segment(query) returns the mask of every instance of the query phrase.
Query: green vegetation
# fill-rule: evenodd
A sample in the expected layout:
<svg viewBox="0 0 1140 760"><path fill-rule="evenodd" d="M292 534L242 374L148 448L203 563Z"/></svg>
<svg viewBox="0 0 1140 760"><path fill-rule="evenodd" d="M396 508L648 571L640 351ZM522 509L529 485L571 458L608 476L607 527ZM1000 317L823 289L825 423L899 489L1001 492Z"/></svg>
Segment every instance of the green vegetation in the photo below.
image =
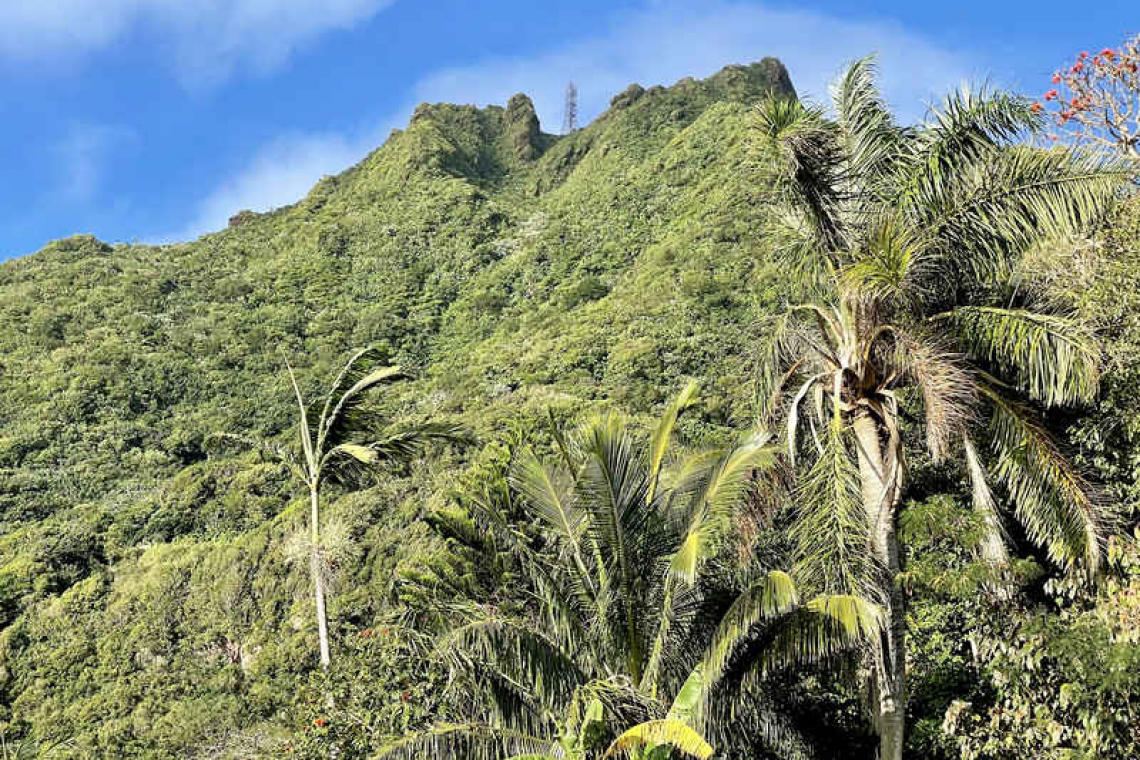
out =
<svg viewBox="0 0 1140 760"><path fill-rule="evenodd" d="M786 71L772 59L665 87L629 87L595 123L562 138L542 133L525 96L500 109L428 104L357 167L319 182L301 202L268 214L238 213L228 229L182 245L112 245L77 236L0 267L0 730L4 754L54 758L195 758L415 756L415 747L493 753L505 736L519 752L708 757L872 756L882 737L890 753L927 758L1128 756L1137 752L1137 498L1140 494L1140 286L1140 211L1114 165L1018 144L1033 119L1027 103L999 94L958 99L915 130L892 126L862 66L843 82L835 120L795 103ZM895 531L868 548L868 482L878 478ZM852 396L804 373L798 345ZM797 456L766 437L790 415ZM885 466L876 470L854 443L858 426ZM411 456L413 432L441 440ZM325 617L335 656L319 657ZM256 447L218 445L227 436L259 442ZM351 477L332 478L333 450ZM353 415L332 411L348 395ZM886 619L882 645L868 639Z"/></svg>
<svg viewBox="0 0 1140 760"><path fill-rule="evenodd" d="M263 442L261 447L287 467L289 471L308 491L310 507L307 554L313 584L321 666L327 669L330 663L330 649L327 626L326 589L344 548L321 537L320 494L322 484L329 480L350 488L367 480L371 469L382 462L411 461L424 444L434 440L460 443L463 435L454 428L432 424L419 425L394 432L384 432L374 416L361 408L367 393L383 385L407 378L398 367L374 367L376 351L365 349L352 356L336 377L322 406L310 406L305 401L292 368L286 360L286 366L297 403L300 452Z"/></svg>
<svg viewBox="0 0 1140 760"><path fill-rule="evenodd" d="M398 739L381 757L498 757L526 752L538 757L594 757L634 746L651 754L659 744L703 760L716 748L746 752L774 745L797 757L809 755L810 743L779 708L779 694L764 677L781 666L817 660L875 632L878 609L852 596L820 595L801 606L790 576L767 566L759 543L746 543L737 532L744 499L758 475L774 468L779 452L764 434L753 434L722 451L700 452L665 466L678 413L695 402L696 387L691 383L667 408L646 442L614 414L591 418L573 431L555 430L559 462L548 467L528 449L514 463L504 504L487 495L470 500L472 512L490 540L510 550L526 580L521 591L536 601L523 615L508 616L476 606L469 620L448 633L442 648L475 684L471 723L436 727ZM748 560L715 567L731 544ZM524 513L521 522L510 518L512 504Z"/></svg>
<svg viewBox="0 0 1140 760"><path fill-rule="evenodd" d="M1099 379L1097 348L1080 323L1050 307L1018 270L1022 255L1041 243L1077 234L1102 218L1131 174L1126 163L1064 149L1033 151L1009 142L1037 125L1038 120L1019 97L965 92L953 95L925 126L909 132L895 127L876 87L870 61L856 62L833 87L835 121L793 100L769 100L759 110L760 129L770 141L776 184L785 196L770 232L780 254L788 258L793 299L803 292L809 302L793 304L770 344L773 365L786 353L789 372L768 370L796 387L786 416L790 454L815 455L797 487L797 521L792 527L801 577L827 590L856 594L886 606L885 634L866 655L874 665L868 677L882 760L902 759L907 686L904 556L898 533L900 505L909 494L905 462L904 415L924 422L926 452L934 464L956 457L971 483L973 515L982 529L978 549L995 573L991 583L1002 593L1009 565L1004 524L990 483L999 481L1029 540L1045 547L1050 560L1065 567L1079 563L1096 576L1110 518L1028 401L1047 409L1094 401ZM993 453L994 467L987 469L978 450L978 439ZM800 406L814 412L810 445Z"/></svg>

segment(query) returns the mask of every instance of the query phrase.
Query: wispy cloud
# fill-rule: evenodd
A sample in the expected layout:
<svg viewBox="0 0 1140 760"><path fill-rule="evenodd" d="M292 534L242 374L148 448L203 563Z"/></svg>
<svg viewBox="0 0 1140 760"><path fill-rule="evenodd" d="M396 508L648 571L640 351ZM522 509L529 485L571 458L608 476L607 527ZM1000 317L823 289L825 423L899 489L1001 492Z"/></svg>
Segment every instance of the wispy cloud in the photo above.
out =
<svg viewBox="0 0 1140 760"><path fill-rule="evenodd" d="M366 134L349 136L337 134L285 135L263 147L241 171L214 189L199 205L195 218L182 230L169 234L158 236L157 240L170 241L194 238L206 232L225 227L230 217L240 210L264 211L293 203L303 197L317 180L326 175L340 172L360 160L379 140L379 133L369 129Z"/></svg>
<svg viewBox="0 0 1140 760"><path fill-rule="evenodd" d="M707 77L728 63L750 62L771 54L784 60L800 95L822 100L828 83L845 63L873 52L878 53L883 88L903 119L919 118L933 97L975 74L967 54L949 50L891 20L851 20L813 11L782 9L761 4L711 1L705 2L654 2L645 10L617 15L606 31L537 55L492 59L434 72L413 85L408 103L380 126L402 124L416 102L503 103L516 91L530 94L546 130L556 129L560 123L565 82L575 80L580 90L580 114L588 121L603 111L611 97L632 82L669 84L685 76ZM298 200L320 176L345 169L376 146L385 129L366 129L351 135L313 135L289 138L266 147L245 169L206 198L196 220L185 232L193 235L223 226L226 218L241 207L262 210Z"/></svg>
<svg viewBox="0 0 1140 760"><path fill-rule="evenodd" d="M129 128L114 125L74 124L60 141L54 145L52 151L59 179L58 190L60 196L68 202L80 202L89 200L96 193L105 175L106 169L116 150L137 142L138 135Z"/></svg>
<svg viewBox="0 0 1140 760"><path fill-rule="evenodd" d="M549 127L560 124L564 84L571 79L578 83L581 115L592 119L608 106L608 99L632 82L669 84L685 76L707 77L729 63L744 63L775 55L785 63L801 96L822 100L828 84L845 63L872 53L878 53L883 87L904 118L921 117L928 100L974 73L965 54L944 48L890 19L850 20L810 10L775 8L763 4L713 1L704 2L656 2L646 10L621 14L606 34L576 41L538 56L501 58L437 72L415 85L417 99L500 104L516 91L531 94L543 123Z"/></svg>
<svg viewBox="0 0 1140 760"><path fill-rule="evenodd" d="M351 27L371 17L395 0L161 0L3 0L0 4L0 58L28 61L69 59L105 49L135 33L150 39L187 86L199 87L220 81L239 68L262 73L280 66L294 50L328 31Z"/></svg>

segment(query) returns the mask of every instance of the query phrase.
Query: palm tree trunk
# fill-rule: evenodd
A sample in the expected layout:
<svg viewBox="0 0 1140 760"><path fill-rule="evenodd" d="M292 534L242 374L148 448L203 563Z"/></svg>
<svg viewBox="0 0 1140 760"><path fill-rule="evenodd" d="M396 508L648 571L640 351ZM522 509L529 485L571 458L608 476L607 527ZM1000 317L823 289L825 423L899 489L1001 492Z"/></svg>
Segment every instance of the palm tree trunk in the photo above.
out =
<svg viewBox="0 0 1140 760"><path fill-rule="evenodd" d="M324 579L321 571L319 553L319 496L318 487L311 483L310 488L311 514L310 537L310 568L314 585L321 665L326 671L330 664L330 655L325 598Z"/></svg>
<svg viewBox="0 0 1140 760"><path fill-rule="evenodd" d="M853 425L856 438L862 497L871 530L870 542L883 571L880 590L886 605L886 625L876 652L875 685L876 721L880 735L879 760L901 760L905 733L906 683L905 638L905 601L897 579L901 571L900 547L897 532L897 510L901 493L901 464L898 450L884 456L884 445L898 447L895 441L884 442L877 422L869 413L854 416Z"/></svg>

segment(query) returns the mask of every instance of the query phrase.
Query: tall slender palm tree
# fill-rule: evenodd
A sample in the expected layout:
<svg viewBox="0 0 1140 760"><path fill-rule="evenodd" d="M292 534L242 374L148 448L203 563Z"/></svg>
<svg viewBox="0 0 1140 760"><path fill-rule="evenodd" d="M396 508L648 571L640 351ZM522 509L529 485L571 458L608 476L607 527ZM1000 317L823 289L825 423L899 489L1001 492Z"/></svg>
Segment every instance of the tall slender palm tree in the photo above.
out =
<svg viewBox="0 0 1140 760"><path fill-rule="evenodd" d="M759 144L779 196L770 235L797 275L791 288L799 299L777 323L767 352L761 413L767 421L786 413L790 457L804 460L797 496L798 582L821 590L857 594L886 607L886 629L870 652L872 711L881 739L881 760L902 757L906 700L905 601L899 578L904 558L896 527L907 484L903 439L908 419L925 426L925 447L935 461L956 457L972 483L973 507L986 536L979 549L999 573L1007 559L1001 504L1009 504L1031 540L1044 547L1051 561L1096 573L1109 519L1103 505L1048 431L1040 410L1091 402L1098 386L1098 350L1089 332L1019 277L1019 261L1032 247L1080 232L1099 219L1120 193L1129 168L1119 160L1061 149L1042 151L1016 144L1020 136L1038 127L1038 118L1019 97L984 91L954 93L917 128L898 128L876 87L872 60L854 63L832 88L834 116L792 100L769 100L758 109ZM1001 483L1005 499L992 489Z"/></svg>
<svg viewBox="0 0 1140 760"><path fill-rule="evenodd" d="M331 661L326 610L327 576L322 558L320 504L322 486L327 482L337 482L346 486L359 486L376 467L386 463L411 461L425 444L433 441L460 442L467 440L465 434L454 426L432 422L392 429L363 404L369 392L409 377L399 366L378 366L378 351L370 348L356 352L338 373L320 406L312 405L305 400L292 367L285 361L297 404L299 451L286 447L273 447L273 451L289 468L295 478L307 488L310 502L309 541L310 571L314 589L321 666L327 669Z"/></svg>
<svg viewBox="0 0 1140 760"><path fill-rule="evenodd" d="M694 400L696 387L690 384L668 407L647 443L616 415L597 416L569 434L555 428L559 461L548 465L528 450L519 457L510 474L511 493L524 516L520 524L509 521L502 506L488 499L475 499L474 514L489 536L518 559L534 601L523 615L507 616L485 609L447 635L440 648L480 689L470 706L479 720L411 734L385 748L380 756L498 758L510 756L592 758L623 752L656 759L674 751L704 760L717 748L738 749L762 738L793 755L804 754L806 747L765 689L764 675L777 667L828 655L878 630L880 610L852 596L822 595L801 605L790 576L755 562L745 568L737 597L719 595L706 578L713 567L725 570L725 551L733 540L738 509L756 474L774 463L778 447L762 435L749 435L726 450L670 460L670 443L677 416ZM539 526L537 538L518 525Z"/></svg>

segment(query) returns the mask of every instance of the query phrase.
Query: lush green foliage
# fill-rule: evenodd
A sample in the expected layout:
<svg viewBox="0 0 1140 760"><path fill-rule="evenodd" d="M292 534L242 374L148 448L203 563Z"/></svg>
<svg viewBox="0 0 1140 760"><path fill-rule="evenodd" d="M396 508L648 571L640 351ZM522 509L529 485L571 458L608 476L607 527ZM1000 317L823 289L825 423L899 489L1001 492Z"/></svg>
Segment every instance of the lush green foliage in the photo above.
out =
<svg viewBox="0 0 1140 760"><path fill-rule="evenodd" d="M89 237L69 238L0 268L0 733L6 750L62 758L311 757L363 757L403 734L469 718L454 698L473 682L439 665L437 642L470 609L457 601L476 597L507 619L527 613L527 577L513 553L481 544L469 494L506 495L511 464L524 446L553 455L547 414L564 422L593 407L618 407L648 431L669 397L690 378L702 379L702 398L676 424L676 438L688 450L727 446L754 417L759 314L777 314L786 305L787 273L764 231L772 205L752 107L775 86L790 87L780 65L767 61L666 88L629 88L595 124L562 138L542 134L522 97L502 109L428 105L359 166L320 182L302 202L269 214L240 214L228 230L177 246L107 245ZM1136 690L1092 679L1066 644L1122 603L1111 589L1065 602L1066 618L1039 593L1049 569L1027 558L1018 575L1032 580L1010 619L1027 637L1041 630L1057 667L1038 682L1013 682L1003 676L1016 662L982 645L987 617L977 562L957 533L925 529L921 515L970 530L970 492L958 473L918 457L912 462L914 547L948 560L911 565L912 747L924 757L950 757L1006 738L1007 725L970 722L1004 700L1040 701L1055 678L1080 686L1071 708L1053 718L1074 731L1101 693L1135 701ZM328 607L334 658L327 674L319 669L307 566L289 560L307 539L308 504L274 458L217 446L208 438L221 430L284 445L293 441L293 396L281 358L287 352L304 394L318 394L357 347L378 346L383 363L413 368L417 379L370 400L367 410L412 427L429 419L470 428L480 444L467 450L448 448L379 476L365 491L326 487L324 536L340 547ZM1110 344L1102 395L1088 413L1046 417L1126 505L1140 497L1140 404L1133 393L1140 369L1137 206L1133 205L1094 241L1039 252L1028 274ZM870 730L855 695L831 669L808 665L776 676L791 720L817 727L821 755L870 750ZM786 513L758 522L770 568L789 556ZM1117 638L1111 651L1134 657L1137 643ZM960 717L953 736L942 730L948 708ZM1032 555L1032 543L1016 541L1014 556Z"/></svg>
<svg viewBox="0 0 1140 760"><path fill-rule="evenodd" d="M475 494L467 501L483 533L477 544L504 548L516 561L524 581L516 592L524 608L508 616L471 598L467 618L444 636L439 650L472 683L461 701L472 717L462 726L439 726L395 740L383 756L498 757L525 748L543 755L583 758L635 750L656 758L669 749L704 760L715 748L725 757L747 757L774 747L786 756L811 756L811 742L783 709L786 700L769 676L783 668L817 662L877 633L879 609L848 596L821 595L801 604L790 576L765 565L773 559L760 535L739 529L751 517L745 501L765 491L779 451L765 433L753 433L723 450L678 456L670 442L680 413L696 401L696 384L690 384L667 406L651 436L642 436L614 414L592 418L572 430L555 429L556 461L545 464L531 449L520 452L509 472L510 489L502 494Z"/></svg>

